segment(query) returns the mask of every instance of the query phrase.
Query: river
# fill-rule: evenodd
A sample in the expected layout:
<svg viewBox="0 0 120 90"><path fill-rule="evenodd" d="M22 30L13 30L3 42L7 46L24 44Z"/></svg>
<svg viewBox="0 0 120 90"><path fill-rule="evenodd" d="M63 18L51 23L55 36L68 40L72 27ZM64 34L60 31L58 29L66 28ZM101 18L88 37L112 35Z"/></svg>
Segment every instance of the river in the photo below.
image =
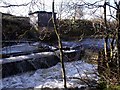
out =
<svg viewBox="0 0 120 90"><path fill-rule="evenodd" d="M61 71L61 66L59 62L58 64L50 68L46 69L38 69L38 70L25 73L12 76L5 78L0 80L1 83L2 81L1 88L1 89L6 88L43 88L47 87L52 88L63 88L62 76ZM96 71L96 67L98 66L90 64L84 62L84 60L80 60L80 61L69 62L65 62L65 66L67 79L67 86L70 87L77 87L82 88L80 87L85 87L88 85L81 80L98 81L97 80L98 78L95 73Z"/></svg>
<svg viewBox="0 0 120 90"><path fill-rule="evenodd" d="M0 89L9 88L40 88L44 87L55 88L63 88L63 84L61 71L61 67L60 63L58 63L54 66L46 69L40 69L33 71L20 74L15 75L1 79L0 78L1 86L0 84ZM65 62L65 66L67 79L67 86L70 87L84 87L88 86L88 82L87 84L86 82L85 84L86 80L91 83L89 83L89 84L94 85L92 82L96 83L98 79L97 74L97 65L88 63L83 59L81 59L81 60L69 62ZM73 41L68 41L70 42L63 41L62 43L64 47L68 47L72 50L73 49L78 49L78 47L87 48L91 48L96 50L103 49L104 45L104 40L102 39L85 39L79 42ZM9 50L9 45L8 47L4 47L0 53L14 53L26 51L30 52L31 51L36 50L36 45L38 48L39 43L38 42L32 43L34 44L29 45L26 43L11 46ZM55 47L47 45L45 45L45 47L49 47L49 49L54 50L58 47L57 46ZM110 40L109 41L110 43Z"/></svg>

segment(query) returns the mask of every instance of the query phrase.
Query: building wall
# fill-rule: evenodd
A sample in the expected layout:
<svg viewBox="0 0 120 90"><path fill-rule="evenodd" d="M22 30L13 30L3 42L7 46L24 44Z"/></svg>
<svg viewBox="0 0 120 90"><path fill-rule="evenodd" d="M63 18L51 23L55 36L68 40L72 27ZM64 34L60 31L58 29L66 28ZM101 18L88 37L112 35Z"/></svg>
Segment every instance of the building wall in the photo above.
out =
<svg viewBox="0 0 120 90"><path fill-rule="evenodd" d="M43 27L53 27L52 18L52 13L39 13L38 16L38 26Z"/></svg>
<svg viewBox="0 0 120 90"><path fill-rule="evenodd" d="M2 13L0 11L0 48L2 48ZM0 73L0 78L2 78L2 73ZM2 58L1 54L0 57L1 58ZM2 68L1 64L0 67L1 68Z"/></svg>
<svg viewBox="0 0 120 90"><path fill-rule="evenodd" d="M42 27L42 30L50 30L52 28L53 30L54 24L53 26L52 16L52 12L40 11L35 11L37 12L29 13L30 17L30 23L37 29L41 30ZM56 19L56 12L55 14L55 21Z"/></svg>
<svg viewBox="0 0 120 90"><path fill-rule="evenodd" d="M38 26L38 14L37 13L35 14L30 15L30 24L32 24L34 26Z"/></svg>

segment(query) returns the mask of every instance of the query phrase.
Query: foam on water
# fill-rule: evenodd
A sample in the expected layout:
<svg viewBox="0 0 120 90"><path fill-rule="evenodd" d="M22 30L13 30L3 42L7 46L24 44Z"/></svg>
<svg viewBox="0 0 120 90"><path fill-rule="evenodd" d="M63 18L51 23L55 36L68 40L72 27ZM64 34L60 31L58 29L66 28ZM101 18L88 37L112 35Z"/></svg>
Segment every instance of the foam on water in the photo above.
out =
<svg viewBox="0 0 120 90"><path fill-rule="evenodd" d="M31 87L38 88L46 87L55 88L62 88L63 86L62 75L61 70L61 66L59 62L58 64L50 68L46 69L39 69L35 71L29 72L22 74L15 75L10 77L5 78L1 80L0 80L2 83L0 87L2 88L0 89L5 88L27 88ZM86 85L79 82L81 81L77 79L74 79L75 77L80 78L84 78L97 79L97 76L94 74L93 73L95 72L96 66L94 65L89 64L84 62L85 61L76 61L74 62L66 62L65 65L67 80L67 86L70 87L74 87L78 86L80 87L84 85ZM86 76L87 74L87 78Z"/></svg>

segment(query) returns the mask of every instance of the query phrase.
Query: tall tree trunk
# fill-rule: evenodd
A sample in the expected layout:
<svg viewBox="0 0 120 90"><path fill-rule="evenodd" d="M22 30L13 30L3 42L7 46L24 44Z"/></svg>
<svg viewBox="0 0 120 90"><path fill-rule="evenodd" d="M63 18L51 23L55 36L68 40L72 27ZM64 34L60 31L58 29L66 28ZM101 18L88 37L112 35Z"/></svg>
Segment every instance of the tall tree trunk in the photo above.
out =
<svg viewBox="0 0 120 90"><path fill-rule="evenodd" d="M118 19L119 17L118 22L118 54L119 66L119 75L120 73L120 0L119 2L118 6L119 4L118 15L119 16Z"/></svg>
<svg viewBox="0 0 120 90"><path fill-rule="evenodd" d="M106 12L106 5L107 5L105 0L104 7L104 17L105 29L105 35L104 48L105 58L106 62L105 60L107 66L108 64L108 36L107 25Z"/></svg>
<svg viewBox="0 0 120 90"><path fill-rule="evenodd" d="M55 18L54 14L55 16L54 11L54 0L53 0L52 7L52 17L54 26L54 30L57 36L58 40L58 44L60 52L60 58L62 69L62 74L63 78L64 88L67 88L66 81L66 74L64 64L63 57L62 44L60 37L58 32L56 23Z"/></svg>
<svg viewBox="0 0 120 90"><path fill-rule="evenodd" d="M118 69L119 73L119 77L120 75L120 0L117 5L117 11L116 15L117 21L117 43L118 55L118 67L119 71ZM119 78L119 80L120 80L120 79Z"/></svg>

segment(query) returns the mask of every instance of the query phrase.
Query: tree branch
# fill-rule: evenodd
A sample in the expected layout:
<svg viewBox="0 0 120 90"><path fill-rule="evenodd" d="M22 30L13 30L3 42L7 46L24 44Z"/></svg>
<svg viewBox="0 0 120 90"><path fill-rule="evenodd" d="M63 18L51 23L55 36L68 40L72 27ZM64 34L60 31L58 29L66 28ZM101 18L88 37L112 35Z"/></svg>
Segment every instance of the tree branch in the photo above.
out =
<svg viewBox="0 0 120 90"><path fill-rule="evenodd" d="M12 4L0 6L1 7L6 8L11 7L15 7L26 6L30 4L30 1L29 3L23 4L18 4L20 5L14 4Z"/></svg>

